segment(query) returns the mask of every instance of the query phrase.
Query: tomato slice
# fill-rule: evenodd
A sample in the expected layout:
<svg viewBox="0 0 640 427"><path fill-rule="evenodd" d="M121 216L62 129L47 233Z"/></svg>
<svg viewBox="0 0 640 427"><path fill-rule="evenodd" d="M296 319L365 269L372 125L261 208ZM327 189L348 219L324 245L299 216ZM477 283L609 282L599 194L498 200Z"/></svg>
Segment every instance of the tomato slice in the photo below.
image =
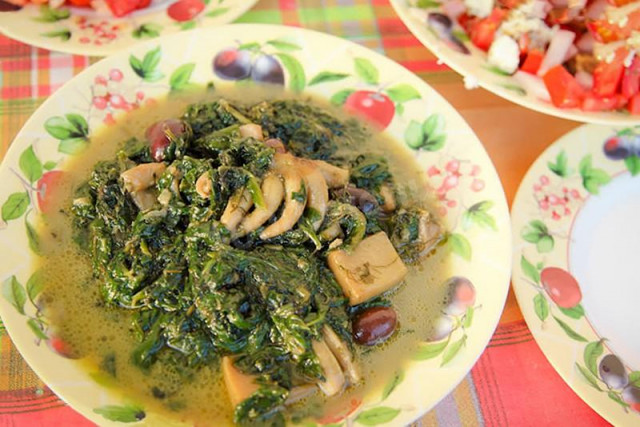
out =
<svg viewBox="0 0 640 427"><path fill-rule="evenodd" d="M637 94L630 98L629 103L628 101L627 107L630 113L636 115L640 115L640 93L637 93Z"/></svg>
<svg viewBox="0 0 640 427"><path fill-rule="evenodd" d="M537 50L532 50L527 53L526 57L520 68L520 70L531 74L536 75L539 69L545 55L543 51Z"/></svg>
<svg viewBox="0 0 640 427"><path fill-rule="evenodd" d="M615 52L615 56L611 62L607 62L606 60L600 61L593 72L594 82L593 90L595 94L602 97L611 96L618 92L625 69L624 62L628 54L628 50L624 48L620 48Z"/></svg>
<svg viewBox="0 0 640 427"><path fill-rule="evenodd" d="M586 23L586 27L592 35L595 41L602 43L607 43L626 39L630 37L633 31L637 31L640 27L640 9L636 9L628 15L625 25L621 27L616 23L609 22L606 18L590 21Z"/></svg>
<svg viewBox="0 0 640 427"><path fill-rule="evenodd" d="M625 5L635 1L637 0L607 0L608 3L614 6L618 6L617 7Z"/></svg>
<svg viewBox="0 0 640 427"><path fill-rule="evenodd" d="M491 14L487 17L479 20L472 25L469 31L470 38L473 44L483 50L487 51L493 42L497 30L501 23L507 15L509 11L498 8L494 8Z"/></svg>
<svg viewBox="0 0 640 427"><path fill-rule="evenodd" d="M552 102L556 107L563 108L570 108L579 107L585 91L571 74L560 64L548 70L543 76L543 80L551 98Z"/></svg>
<svg viewBox="0 0 640 427"><path fill-rule="evenodd" d="M621 84L621 92L624 97L630 98L639 92L640 92L640 57L636 54L631 64L624 72Z"/></svg>
<svg viewBox="0 0 640 427"><path fill-rule="evenodd" d="M74 6L79 7L89 7L91 3L91 0L68 0L69 3Z"/></svg>
<svg viewBox="0 0 640 427"><path fill-rule="evenodd" d="M585 111L608 111L623 108L627 103L627 98L619 94L617 94L610 96L601 97L592 92L587 92L582 99L581 109Z"/></svg>

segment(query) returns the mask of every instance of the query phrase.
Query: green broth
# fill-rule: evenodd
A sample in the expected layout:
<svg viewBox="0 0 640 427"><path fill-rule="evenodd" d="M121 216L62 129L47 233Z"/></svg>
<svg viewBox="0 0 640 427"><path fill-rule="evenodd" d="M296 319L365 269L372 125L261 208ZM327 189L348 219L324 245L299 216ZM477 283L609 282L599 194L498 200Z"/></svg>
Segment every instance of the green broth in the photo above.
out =
<svg viewBox="0 0 640 427"><path fill-rule="evenodd" d="M131 328L131 314L125 309L104 307L99 290L99 284L92 276L90 259L73 243L70 208L74 188L86 180L96 161L113 158L119 143L133 136L143 138L144 130L152 123L163 118L180 116L188 104L210 98L211 94L191 94L159 101L157 105L130 113L115 125L107 127L92 138L90 149L65 164L65 173L52 201L53 207L41 226L43 256L39 262L45 281L43 296L45 311L55 332L68 346L91 375L149 411L160 412L170 418L200 425L232 425L233 412L217 365L204 367L186 379L171 365L159 360L146 372L130 363L130 351L138 343ZM294 414L320 416L346 407L352 399L359 399L382 386L405 363L419 342L429 336L446 294L442 284L448 275L448 261L442 249L433 253L417 267L411 267L405 283L389 296L398 314L399 329L393 338L384 344L372 348L356 346L360 365L365 380L363 384L348 389L339 396L327 399L317 394L293 406L290 412ZM426 196L425 176L409 153L380 133L371 132L373 136L362 146L341 149L343 153L384 153L396 180L404 190L404 197L421 199L421 203L434 210L435 202ZM239 98L237 91L217 92L214 97ZM254 90L251 96L257 100L271 95ZM242 94L243 103L250 101ZM104 358L114 353L115 359ZM114 379L107 372L116 373Z"/></svg>

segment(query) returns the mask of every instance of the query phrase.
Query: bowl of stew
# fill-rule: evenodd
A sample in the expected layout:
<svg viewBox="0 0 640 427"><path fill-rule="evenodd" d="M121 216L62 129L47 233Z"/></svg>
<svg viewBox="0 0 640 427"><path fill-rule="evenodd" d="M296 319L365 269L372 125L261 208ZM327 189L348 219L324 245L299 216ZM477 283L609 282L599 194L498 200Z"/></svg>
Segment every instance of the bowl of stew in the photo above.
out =
<svg viewBox="0 0 640 427"><path fill-rule="evenodd" d="M440 95L404 68L365 48L328 35L300 29L260 25L232 25L220 29L189 32L146 43L92 65L59 90L37 110L14 141L2 165L0 241L2 285L1 314L11 338L29 364L53 391L88 419L102 425L126 423L186 425L329 424L344 422L367 425L410 423L436 404L466 375L484 349L497 324L507 294L511 261L511 236L506 200L494 167L472 130Z"/></svg>

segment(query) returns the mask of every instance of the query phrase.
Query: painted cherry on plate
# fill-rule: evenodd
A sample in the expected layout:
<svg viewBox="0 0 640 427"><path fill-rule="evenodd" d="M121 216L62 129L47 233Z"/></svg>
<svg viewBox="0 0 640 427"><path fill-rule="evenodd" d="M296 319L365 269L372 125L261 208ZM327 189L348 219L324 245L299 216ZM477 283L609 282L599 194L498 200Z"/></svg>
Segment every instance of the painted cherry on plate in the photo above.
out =
<svg viewBox="0 0 640 427"><path fill-rule="evenodd" d="M463 277L453 277L447 281L445 286L448 286L447 304L444 311L448 314L455 316L462 315L467 309L475 304L476 294L475 288L471 281Z"/></svg>
<svg viewBox="0 0 640 427"><path fill-rule="evenodd" d="M58 185L64 173L56 170L57 171L50 171L43 174L37 184L37 195L38 205L43 213L49 212L51 208L52 196L53 189Z"/></svg>
<svg viewBox="0 0 640 427"><path fill-rule="evenodd" d="M192 19L200 13L205 8L205 4L200 0L179 0L168 7L167 12L168 16L176 21L180 22L184 22L188 21Z"/></svg>
<svg viewBox="0 0 640 427"><path fill-rule="evenodd" d="M541 271L540 277L543 286L549 296L555 304L562 308L571 308L579 304L582 299L582 294L578 283L574 277L568 272L558 267L547 267Z"/></svg>
<svg viewBox="0 0 640 427"><path fill-rule="evenodd" d="M382 129L386 128L391 122L395 113L395 107L393 102L385 93L363 90L352 92L347 98L344 105L346 110L358 115L364 118Z"/></svg>

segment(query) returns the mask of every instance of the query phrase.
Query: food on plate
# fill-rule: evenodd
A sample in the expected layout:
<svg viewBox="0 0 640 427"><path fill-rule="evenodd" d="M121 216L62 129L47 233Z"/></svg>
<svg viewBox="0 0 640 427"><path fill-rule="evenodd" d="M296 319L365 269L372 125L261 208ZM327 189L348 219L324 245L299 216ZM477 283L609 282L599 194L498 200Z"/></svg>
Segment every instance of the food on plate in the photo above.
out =
<svg viewBox="0 0 640 427"><path fill-rule="evenodd" d="M640 2L624 0L446 0L439 2L425 2L411 0L414 7L428 10L427 26L449 46L462 53L468 53L456 31L456 24L475 47L487 52L487 64L497 72L512 76L528 90L559 108L578 108L584 111L624 111L631 114L640 114Z"/></svg>
<svg viewBox="0 0 640 427"><path fill-rule="evenodd" d="M46 282L42 296L51 327L69 355L80 359L90 371L107 377L133 398L174 416L200 424L277 424L304 416L323 416L380 384L433 329L449 290L445 285L447 258L438 244L445 236L421 171L409 155L355 119L341 120L328 107L297 99L238 104L221 97L197 101L173 97L149 110L137 110L93 139L91 148L68 167L41 230L43 259L40 267Z"/></svg>
<svg viewBox="0 0 640 427"><path fill-rule="evenodd" d="M1 0L17 7L22 7L30 3L38 5L47 5L54 9L66 6L85 8L90 8L110 13L115 17L122 17L136 10L147 8L151 4L151 0ZM189 7L184 7L181 2L177 2L170 6L169 11L173 6L175 15L180 17L193 11L194 8L199 7L198 13L205 5L198 0L197 5Z"/></svg>

